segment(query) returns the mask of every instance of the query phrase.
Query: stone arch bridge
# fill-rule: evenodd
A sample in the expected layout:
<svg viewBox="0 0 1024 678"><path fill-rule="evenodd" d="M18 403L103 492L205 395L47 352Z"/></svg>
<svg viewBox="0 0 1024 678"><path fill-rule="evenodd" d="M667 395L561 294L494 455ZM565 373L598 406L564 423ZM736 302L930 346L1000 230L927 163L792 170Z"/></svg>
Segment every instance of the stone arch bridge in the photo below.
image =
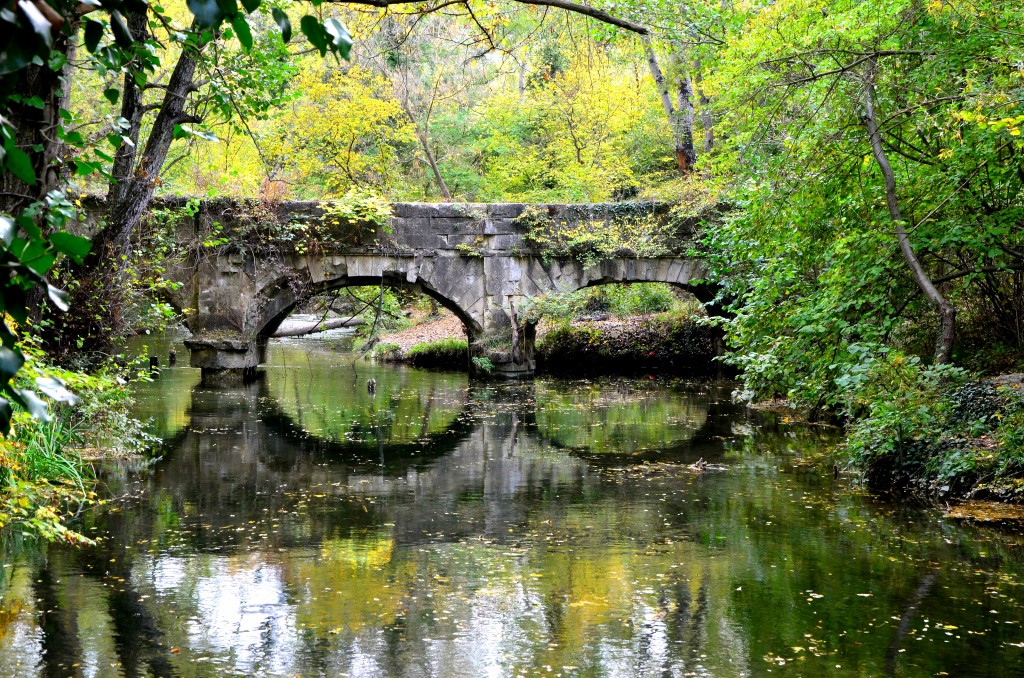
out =
<svg viewBox="0 0 1024 678"><path fill-rule="evenodd" d="M654 203L616 203L585 205L466 204L394 203L390 224L384 227L340 217L326 203L296 202L265 204L216 200L192 204L187 217L175 219L171 234L183 255L164 274L179 285L167 295L171 304L184 313L192 337L186 343L191 352L190 362L208 377L253 373L263 360L268 339L295 307L312 297L345 286L381 285L422 291L453 312L463 322L472 355L488 356L501 374L532 374L534 327L518 313L534 297L608 283L665 282L688 290L705 303L716 294L701 259L688 256L699 219L670 222L667 206ZM657 248L645 241L636 249L653 251L650 257L624 251L587 265L583 253L558 244L583 231L597 238L609 237L624 222L635 227L642 221L660 232ZM165 209L185 206L182 199L171 199L155 207Z"/></svg>

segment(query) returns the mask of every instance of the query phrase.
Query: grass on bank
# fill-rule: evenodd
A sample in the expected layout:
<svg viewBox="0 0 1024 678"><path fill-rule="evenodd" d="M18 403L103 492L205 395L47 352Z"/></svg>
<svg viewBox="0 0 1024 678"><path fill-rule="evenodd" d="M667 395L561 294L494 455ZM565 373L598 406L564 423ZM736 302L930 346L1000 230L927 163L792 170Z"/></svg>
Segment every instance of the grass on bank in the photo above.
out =
<svg viewBox="0 0 1024 678"><path fill-rule="evenodd" d="M49 421L37 419L15 406L10 432L0 437L0 526L49 540L89 545L92 540L68 527L65 518L96 500L94 470L81 453L86 450L93 456L139 452L151 443L140 422L129 415L133 400L125 382L107 369L91 375L45 365L43 353L29 342L22 346L27 361L17 378L20 387L33 388L36 378L43 376L58 377L79 399L74 407L50 404Z"/></svg>
<svg viewBox="0 0 1024 678"><path fill-rule="evenodd" d="M417 343L404 352L403 361L418 367L445 368L460 368L465 367L467 363L468 343L466 339L454 338L446 338L438 340Z"/></svg>

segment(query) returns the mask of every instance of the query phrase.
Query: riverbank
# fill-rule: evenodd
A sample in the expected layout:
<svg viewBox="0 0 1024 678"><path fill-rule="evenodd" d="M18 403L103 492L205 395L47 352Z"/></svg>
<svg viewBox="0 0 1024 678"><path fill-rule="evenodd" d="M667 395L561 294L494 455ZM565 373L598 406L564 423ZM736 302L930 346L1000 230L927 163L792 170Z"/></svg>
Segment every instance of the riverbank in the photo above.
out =
<svg viewBox="0 0 1024 678"><path fill-rule="evenodd" d="M949 382L938 381L922 386L905 386L902 390L867 401L847 426L848 440L846 447L850 464L862 472L867 486L876 493L898 493L950 500L979 499L1021 503L1024 498L1024 374L1008 374L984 379L963 377Z"/></svg>
<svg viewBox="0 0 1024 678"><path fill-rule="evenodd" d="M418 367L433 368L467 369L467 340L461 321L449 312L445 311L434 315L413 315L410 319L413 325L400 331L382 335L373 352L375 358L384 362L406 364Z"/></svg>

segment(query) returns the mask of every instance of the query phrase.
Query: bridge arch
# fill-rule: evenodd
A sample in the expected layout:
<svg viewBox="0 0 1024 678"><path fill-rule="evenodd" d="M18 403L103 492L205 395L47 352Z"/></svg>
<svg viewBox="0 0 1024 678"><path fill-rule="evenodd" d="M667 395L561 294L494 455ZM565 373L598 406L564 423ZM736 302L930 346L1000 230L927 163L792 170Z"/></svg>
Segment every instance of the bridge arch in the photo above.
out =
<svg viewBox="0 0 1024 678"><path fill-rule="evenodd" d="M404 271L384 270L378 275L345 275L313 283L309 282L296 285L294 277L284 276L265 287L257 301L258 315L254 325L257 329L257 336L264 340L272 336L279 326L293 311L295 307L317 296L345 287L370 287L381 286L391 289L410 290L424 294L454 314L464 324L468 336L475 337L482 329L479 322L456 301L441 293L428 282L419 279L410 282Z"/></svg>
<svg viewBox="0 0 1024 678"><path fill-rule="evenodd" d="M701 302L707 304L716 298L719 287L708 280L704 264L699 260L676 258L643 259L639 258L618 258L599 261L588 266L575 260L546 263L535 261L528 265L528 273L521 285L527 296L553 293L569 293L591 287L615 284L653 283L665 283L688 292Z"/></svg>

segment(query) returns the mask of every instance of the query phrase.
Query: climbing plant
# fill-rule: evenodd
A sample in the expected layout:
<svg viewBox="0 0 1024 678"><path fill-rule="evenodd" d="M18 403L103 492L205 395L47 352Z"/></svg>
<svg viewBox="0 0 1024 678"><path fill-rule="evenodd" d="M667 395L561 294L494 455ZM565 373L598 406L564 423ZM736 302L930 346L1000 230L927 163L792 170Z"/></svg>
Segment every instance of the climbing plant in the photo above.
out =
<svg viewBox="0 0 1024 678"><path fill-rule="evenodd" d="M652 212L650 205L639 203L620 208L611 205L595 210L588 208L556 216L547 215L546 208L531 206L513 221L525 230L524 238L531 245L537 248L545 259L558 258L573 258L588 267L617 256L654 257L668 253L674 231L670 224Z"/></svg>

